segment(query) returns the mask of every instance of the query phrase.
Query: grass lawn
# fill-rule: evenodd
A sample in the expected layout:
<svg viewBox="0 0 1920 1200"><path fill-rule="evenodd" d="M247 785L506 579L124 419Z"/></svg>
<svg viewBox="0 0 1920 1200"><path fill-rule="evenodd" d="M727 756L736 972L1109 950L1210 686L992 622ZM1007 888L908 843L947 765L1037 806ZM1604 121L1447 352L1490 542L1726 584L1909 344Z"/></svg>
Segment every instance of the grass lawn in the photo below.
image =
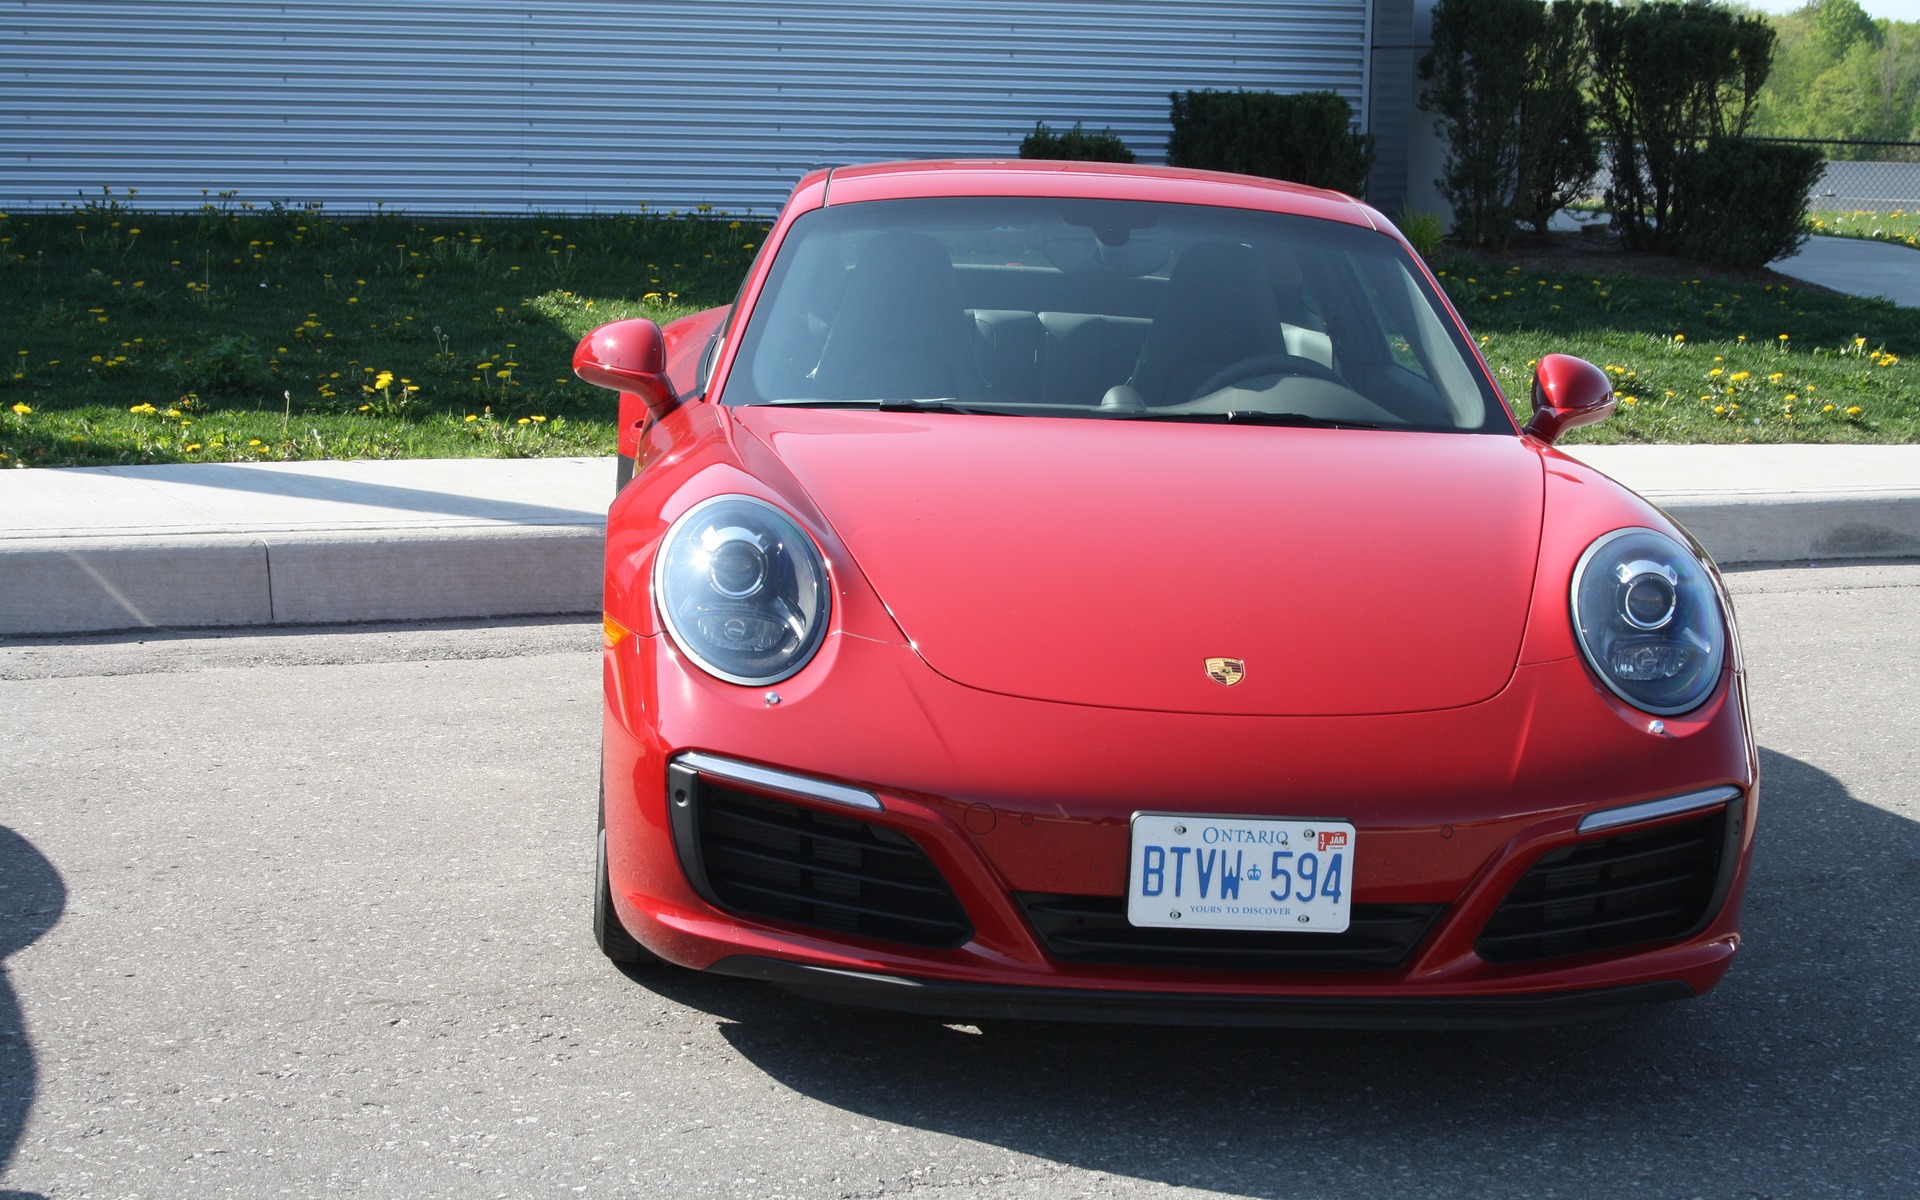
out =
<svg viewBox="0 0 1920 1200"><path fill-rule="evenodd" d="M670 318L731 299L766 226L703 214L485 219L326 216L321 211L215 203L189 216L139 213L108 197L73 210L0 215L0 392L0 466L612 453L613 397L570 376L571 346L589 327L627 315ZM1512 399L1527 403L1531 361L1553 350L1578 354L1610 369L1623 400L1618 416L1571 438L1604 441L1920 441L1920 320L1885 302L1836 297L1764 274L1694 276L1684 264L1538 251L1509 258L1452 257L1438 268Z"/></svg>
<svg viewBox="0 0 1920 1200"><path fill-rule="evenodd" d="M1475 334L1517 412L1529 400L1532 363L1549 352L1572 353L1602 366L1613 376L1620 404L1613 418L1570 434L1568 442L1914 442L1920 433L1920 314L1883 301L1835 295L1768 272L1722 273L1648 256L1595 252L1570 233L1555 246L1502 257L1455 256L1436 265L1436 272Z"/></svg>
<svg viewBox="0 0 1920 1200"><path fill-rule="evenodd" d="M1909 211L1877 212L1873 211L1815 210L1808 214L1808 227L1816 234L1888 241L1920 248L1920 209Z"/></svg>
<svg viewBox="0 0 1920 1200"><path fill-rule="evenodd" d="M311 459L605 454L613 452L613 396L572 377L569 367L574 342L593 325L633 314L668 319L731 299L767 226L696 214L496 219L411 218L401 215L337 218L312 210L214 204L191 216L134 212L109 198L71 211L0 215L0 377L0 466Z"/></svg>

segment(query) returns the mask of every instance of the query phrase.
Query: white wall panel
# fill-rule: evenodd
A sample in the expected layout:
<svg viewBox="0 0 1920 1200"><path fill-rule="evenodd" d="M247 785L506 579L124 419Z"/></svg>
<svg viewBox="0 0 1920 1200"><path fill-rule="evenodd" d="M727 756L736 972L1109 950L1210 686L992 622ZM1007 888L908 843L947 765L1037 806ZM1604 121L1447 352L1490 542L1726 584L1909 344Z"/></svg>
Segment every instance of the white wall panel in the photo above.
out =
<svg viewBox="0 0 1920 1200"><path fill-rule="evenodd" d="M906 157L1011 155L1033 124L1111 126L1145 162L1164 160L1168 92L1192 88L1338 91L1364 111L1368 0L972 0L964 4L860 0L637 2L633 0L310 0L0 0L0 206L46 207L134 187L141 208L190 208L225 190L253 203L318 201L337 211L389 206L420 212L621 210L637 206L771 210L810 166Z"/></svg>

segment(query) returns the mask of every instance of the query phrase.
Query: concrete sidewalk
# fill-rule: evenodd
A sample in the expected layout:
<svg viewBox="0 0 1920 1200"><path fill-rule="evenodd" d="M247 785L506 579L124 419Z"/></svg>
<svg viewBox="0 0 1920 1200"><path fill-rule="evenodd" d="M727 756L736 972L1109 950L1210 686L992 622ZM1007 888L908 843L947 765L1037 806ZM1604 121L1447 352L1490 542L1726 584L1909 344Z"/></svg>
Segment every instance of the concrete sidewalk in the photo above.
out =
<svg viewBox="0 0 1920 1200"><path fill-rule="evenodd" d="M489 460L474 459L16 470L0 473L0 635L60 634L154 627L179 628L587 613L599 610L604 515L615 473L610 459ZM1701 539L1722 564L1920 556L1920 446L1761 446L1581 447L1573 453L1666 508Z"/></svg>
<svg viewBox="0 0 1920 1200"><path fill-rule="evenodd" d="M476 617L597 611L605 511L614 489L612 459L467 460L180 465L4 471L0 479L0 635L89 632L144 627L179 628Z"/></svg>
<svg viewBox="0 0 1920 1200"><path fill-rule="evenodd" d="M1767 265L1776 272L1852 295L1882 298L1906 307L1920 309L1920 250L1900 244L1845 237L1811 236L1798 253Z"/></svg>

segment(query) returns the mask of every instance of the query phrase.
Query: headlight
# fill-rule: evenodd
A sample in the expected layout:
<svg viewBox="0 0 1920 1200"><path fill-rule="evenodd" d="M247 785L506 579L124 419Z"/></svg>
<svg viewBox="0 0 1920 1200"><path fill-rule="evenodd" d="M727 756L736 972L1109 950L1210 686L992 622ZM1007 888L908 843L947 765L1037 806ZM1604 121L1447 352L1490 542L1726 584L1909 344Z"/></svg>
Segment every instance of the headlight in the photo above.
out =
<svg viewBox="0 0 1920 1200"><path fill-rule="evenodd" d="M1690 551L1669 537L1648 529L1628 528L1605 534L1585 551L1574 571L1571 602L1575 626L1586 660L1612 691L1637 708L1659 715L1678 714L1699 706L1714 689L1726 655L1726 630L1717 593L1703 566Z"/></svg>
<svg viewBox="0 0 1920 1200"><path fill-rule="evenodd" d="M731 683L754 686L777 682L801 670L817 650L826 632L831 603L824 563L811 538L786 515L762 501L742 496L721 496L696 504L670 526L656 561L653 582L658 609L674 642L705 671Z"/></svg>

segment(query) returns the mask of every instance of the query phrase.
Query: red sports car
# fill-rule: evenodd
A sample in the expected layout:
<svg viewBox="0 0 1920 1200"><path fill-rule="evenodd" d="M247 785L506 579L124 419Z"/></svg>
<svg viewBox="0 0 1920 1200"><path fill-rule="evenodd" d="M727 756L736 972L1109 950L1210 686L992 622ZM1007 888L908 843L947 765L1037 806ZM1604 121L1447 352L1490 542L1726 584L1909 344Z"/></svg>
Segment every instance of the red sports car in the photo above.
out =
<svg viewBox="0 0 1920 1200"><path fill-rule="evenodd" d="M624 320L590 333L574 358L581 377L620 392L621 488L608 516L603 791L595 931L607 956L761 979L821 997L946 1015L1324 1025L1528 1025L1706 992L1733 959L1757 802L1757 766L1732 615L1713 563L1656 507L1552 448L1557 435L1612 411L1607 375L1565 355L1539 362L1528 426L1518 429L1476 345L1419 258L1380 213L1338 194L1237 176L1102 164L947 162L835 168L801 180L732 304L671 323Z"/></svg>

